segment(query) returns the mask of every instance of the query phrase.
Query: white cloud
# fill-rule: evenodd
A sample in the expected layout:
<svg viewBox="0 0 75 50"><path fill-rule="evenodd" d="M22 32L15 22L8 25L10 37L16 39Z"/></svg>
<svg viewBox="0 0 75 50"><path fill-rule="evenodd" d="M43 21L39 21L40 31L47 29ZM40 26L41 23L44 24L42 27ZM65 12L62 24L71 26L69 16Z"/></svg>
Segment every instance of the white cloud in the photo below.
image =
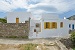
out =
<svg viewBox="0 0 75 50"><path fill-rule="evenodd" d="M23 8L27 9L28 12L31 12L35 14L46 13L51 13L49 12L54 13L62 13L67 12L71 10L75 10L75 0L0 0L0 11L3 11L8 12L18 8Z"/></svg>
<svg viewBox="0 0 75 50"><path fill-rule="evenodd" d="M0 1L0 11L7 11L11 10L12 7L10 7L10 4L6 3L8 2Z"/></svg>
<svg viewBox="0 0 75 50"><path fill-rule="evenodd" d="M14 10L13 9L21 8L25 8L26 9L28 5L26 0L0 0L0 11L4 11L7 12Z"/></svg>
<svg viewBox="0 0 75 50"><path fill-rule="evenodd" d="M31 11L31 12L34 11L35 12L35 11L37 12L37 11L39 11L38 13L40 13L40 10L42 10L42 12L45 11L45 14L46 12L54 12L54 13L64 13L64 12L67 12L71 10L74 10L75 9L75 6L74 6L75 5L75 0L67 0L67 1L66 0L42 0L43 1L37 4L34 5L30 5L28 11ZM36 10L38 10L36 11Z"/></svg>

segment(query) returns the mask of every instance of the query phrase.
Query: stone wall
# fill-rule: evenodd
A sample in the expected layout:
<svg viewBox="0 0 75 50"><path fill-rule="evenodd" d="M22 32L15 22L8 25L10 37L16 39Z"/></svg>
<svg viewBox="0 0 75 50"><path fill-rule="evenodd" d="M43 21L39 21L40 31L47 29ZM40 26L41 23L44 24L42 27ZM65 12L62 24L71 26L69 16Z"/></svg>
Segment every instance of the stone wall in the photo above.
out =
<svg viewBox="0 0 75 50"><path fill-rule="evenodd" d="M29 30L29 22L27 21L24 23L17 23L19 24L13 23L0 23L0 37L24 37L28 36Z"/></svg>

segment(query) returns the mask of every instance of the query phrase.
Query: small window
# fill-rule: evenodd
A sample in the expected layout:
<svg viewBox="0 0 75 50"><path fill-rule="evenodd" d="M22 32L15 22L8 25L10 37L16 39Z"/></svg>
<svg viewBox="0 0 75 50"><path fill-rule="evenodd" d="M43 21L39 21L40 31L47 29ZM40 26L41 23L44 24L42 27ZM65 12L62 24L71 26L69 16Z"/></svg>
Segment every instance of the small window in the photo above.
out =
<svg viewBox="0 0 75 50"><path fill-rule="evenodd" d="M57 28L57 23L56 22L52 22L51 28L54 29L52 28Z"/></svg>
<svg viewBox="0 0 75 50"><path fill-rule="evenodd" d="M63 26L63 22L61 22L60 25L61 29Z"/></svg>
<svg viewBox="0 0 75 50"><path fill-rule="evenodd" d="M72 29L74 29L74 24L72 24Z"/></svg>
<svg viewBox="0 0 75 50"><path fill-rule="evenodd" d="M35 26L37 30L36 31L38 30L38 32L41 32L41 23L36 23L36 25ZM39 30L38 30L39 29Z"/></svg>
<svg viewBox="0 0 75 50"><path fill-rule="evenodd" d="M44 29L50 29L50 22L44 22Z"/></svg>
<svg viewBox="0 0 75 50"><path fill-rule="evenodd" d="M69 24L69 28L71 28L71 24Z"/></svg>
<svg viewBox="0 0 75 50"><path fill-rule="evenodd" d="M36 23L36 27L40 27L40 24L38 23Z"/></svg>

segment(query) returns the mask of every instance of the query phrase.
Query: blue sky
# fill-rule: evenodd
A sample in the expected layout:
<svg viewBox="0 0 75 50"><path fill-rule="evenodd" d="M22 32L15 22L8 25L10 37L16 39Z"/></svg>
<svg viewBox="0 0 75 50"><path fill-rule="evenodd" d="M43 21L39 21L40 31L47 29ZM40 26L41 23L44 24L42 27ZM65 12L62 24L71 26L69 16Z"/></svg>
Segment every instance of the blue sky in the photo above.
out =
<svg viewBox="0 0 75 50"><path fill-rule="evenodd" d="M63 16L69 17L73 15L75 15L75 0L0 0L0 18L6 17L7 16L7 12L31 12L33 14L37 14L38 15L44 13L55 13L59 14L60 19L61 18L65 17Z"/></svg>

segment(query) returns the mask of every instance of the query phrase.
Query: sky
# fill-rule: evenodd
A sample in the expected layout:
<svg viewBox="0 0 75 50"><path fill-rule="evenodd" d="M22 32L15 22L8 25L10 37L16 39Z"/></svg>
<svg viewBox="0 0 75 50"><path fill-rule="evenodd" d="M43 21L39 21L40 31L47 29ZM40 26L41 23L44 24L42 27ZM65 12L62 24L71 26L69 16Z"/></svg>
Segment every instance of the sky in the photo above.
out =
<svg viewBox="0 0 75 50"><path fill-rule="evenodd" d="M75 0L0 0L0 18L3 18L7 16L7 12L31 12L33 14L38 16L39 15L43 13L57 13L58 14L60 18L66 17L67 18L73 15L75 15Z"/></svg>

